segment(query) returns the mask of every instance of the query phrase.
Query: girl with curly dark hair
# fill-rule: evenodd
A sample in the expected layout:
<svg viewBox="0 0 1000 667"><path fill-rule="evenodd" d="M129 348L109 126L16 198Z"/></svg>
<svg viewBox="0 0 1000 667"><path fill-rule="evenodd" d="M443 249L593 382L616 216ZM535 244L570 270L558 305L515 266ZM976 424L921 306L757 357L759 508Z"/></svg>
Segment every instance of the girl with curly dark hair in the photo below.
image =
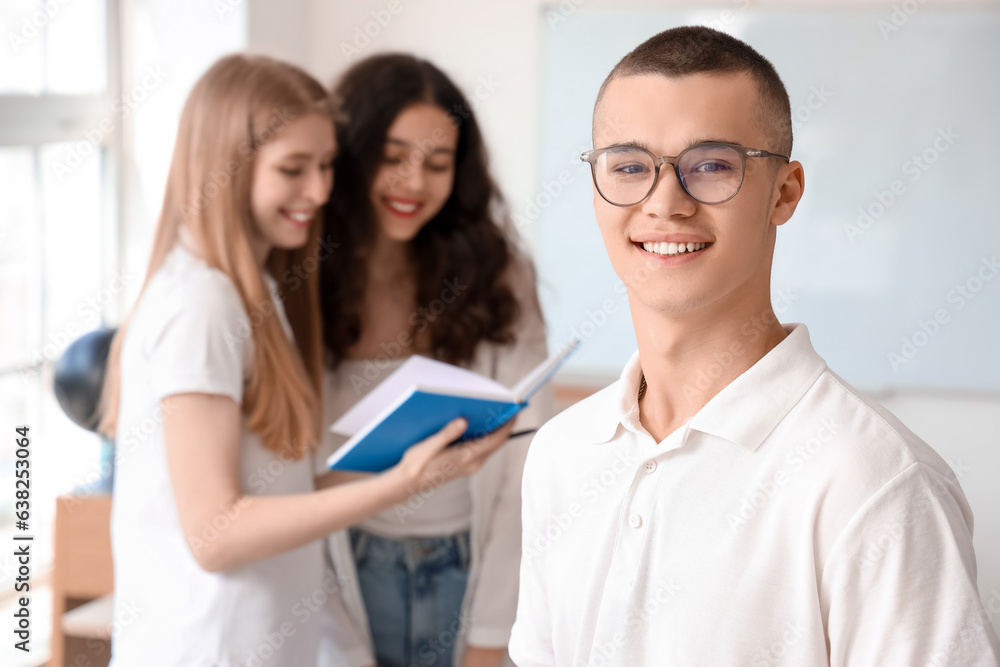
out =
<svg viewBox="0 0 1000 667"><path fill-rule="evenodd" d="M513 243L498 190L490 177L485 145L471 105L452 81L433 64L405 55L378 55L357 63L343 75L332 94L339 111L335 168L338 180L325 211L324 236L335 248L320 270L326 368L325 422L330 424L414 353L464 366L511 386L546 357L545 331L537 298L533 266ZM530 436L512 439L471 478L446 484L330 537L330 556L342 585L333 613L347 616L331 625L330 640L350 664L409 665L501 665L506 658L506 647L515 614L520 547L520 479ZM518 418L517 429L537 428L550 413L551 395L542 391ZM345 439L328 432L316 459L319 466Z"/></svg>

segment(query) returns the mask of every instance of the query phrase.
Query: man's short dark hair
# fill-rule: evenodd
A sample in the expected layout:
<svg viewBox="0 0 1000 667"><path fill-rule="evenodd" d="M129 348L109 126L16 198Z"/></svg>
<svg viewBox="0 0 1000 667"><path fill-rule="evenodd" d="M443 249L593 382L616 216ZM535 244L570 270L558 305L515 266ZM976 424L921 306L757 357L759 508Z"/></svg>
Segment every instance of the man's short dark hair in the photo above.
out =
<svg viewBox="0 0 1000 667"><path fill-rule="evenodd" d="M595 105L595 128L601 101L610 82L627 76L654 75L675 78L696 74L748 74L756 84L758 95L754 105L758 124L774 144L767 146L755 146L790 156L793 142L790 103L786 89L773 65L745 42L719 31L706 27L688 26L667 30L652 37L627 54L612 70L601 86Z"/></svg>

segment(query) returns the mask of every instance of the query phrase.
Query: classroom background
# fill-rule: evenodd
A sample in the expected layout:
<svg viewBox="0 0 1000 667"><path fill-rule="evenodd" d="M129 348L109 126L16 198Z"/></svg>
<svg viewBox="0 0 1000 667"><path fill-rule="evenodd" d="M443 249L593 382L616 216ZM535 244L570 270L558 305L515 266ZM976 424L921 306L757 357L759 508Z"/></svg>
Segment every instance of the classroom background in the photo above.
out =
<svg viewBox="0 0 1000 667"><path fill-rule="evenodd" d="M552 348L574 335L584 339L581 351L556 378L564 406L615 380L635 346L626 300L606 258L593 215L589 171L577 158L589 146L591 109L598 86L617 59L648 36L677 24L706 24L746 40L774 62L789 89L795 133L794 157L806 166L806 194L793 219L778 232L772 298L780 319L807 323L817 349L840 376L879 399L951 464L974 510L979 589L994 627L1000 632L1000 218L995 199L1000 139L995 113L1000 103L1000 3L995 0L682 1L541 0L5 0L0 11L0 424L0 541L9 546L14 531L14 427L32 426L32 654L22 655L5 643L0 664L36 667L87 651L94 664L107 659L103 641L129 618L108 619L109 566L99 534L107 509L108 446L67 419L52 393L52 370L69 344L88 331L117 324L141 288L181 106L192 84L219 55L246 50L291 60L329 85L350 63L377 52L404 51L428 58L461 84L484 128L495 178L504 194L513 226L535 259ZM11 618L17 569L11 548L0 549L0 617Z"/></svg>

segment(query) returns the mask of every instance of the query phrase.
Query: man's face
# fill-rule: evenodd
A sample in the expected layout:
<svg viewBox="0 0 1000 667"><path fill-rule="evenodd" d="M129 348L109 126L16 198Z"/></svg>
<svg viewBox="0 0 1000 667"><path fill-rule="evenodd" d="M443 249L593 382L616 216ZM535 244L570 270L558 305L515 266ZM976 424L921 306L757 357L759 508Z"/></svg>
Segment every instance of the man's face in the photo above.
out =
<svg viewBox="0 0 1000 667"><path fill-rule="evenodd" d="M707 309L711 312L735 312L748 306L765 307L769 302L769 281L776 226L788 220L801 193L801 188L790 205L774 206L790 168L782 160L777 180L772 176L779 165L767 164L781 158L748 158L745 177L737 195L725 203L708 205L697 202L683 191L670 164L662 166L655 190L643 201L627 208L611 205L594 189L594 210L612 266L628 288L633 310L640 304L655 312L678 314ZM733 142L749 148L778 151L755 121L756 86L746 75L707 76L698 74L675 79L652 75L630 76L610 82L595 116L594 148L636 143L658 156L675 156L691 145L707 141ZM669 243L688 243L691 251L667 257Z"/></svg>

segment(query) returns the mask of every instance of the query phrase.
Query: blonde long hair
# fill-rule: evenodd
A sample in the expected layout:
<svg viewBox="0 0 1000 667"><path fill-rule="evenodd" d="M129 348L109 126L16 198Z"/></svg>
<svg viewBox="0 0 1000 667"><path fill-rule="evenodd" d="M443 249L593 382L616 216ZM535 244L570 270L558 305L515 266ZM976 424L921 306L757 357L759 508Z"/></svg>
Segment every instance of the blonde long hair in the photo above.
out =
<svg viewBox="0 0 1000 667"><path fill-rule="evenodd" d="M231 55L221 59L196 82L182 111L163 204L140 297L178 239L182 224L200 247L206 264L225 273L232 281L250 318L254 355L253 371L243 395L242 407L249 428L260 435L264 447L299 460L318 442L321 417L322 340L319 308L318 250L321 224L311 225L307 244L294 250L271 249L266 266L277 280L297 349L288 340L272 306L271 296L252 252L249 238L253 228L250 200L253 164L257 151L286 125L304 114L319 113L333 118L324 87L297 67L261 56ZM131 313L120 327L111 346L102 397L100 431L114 438L119 408L121 348ZM297 277L283 281L297 265Z"/></svg>

